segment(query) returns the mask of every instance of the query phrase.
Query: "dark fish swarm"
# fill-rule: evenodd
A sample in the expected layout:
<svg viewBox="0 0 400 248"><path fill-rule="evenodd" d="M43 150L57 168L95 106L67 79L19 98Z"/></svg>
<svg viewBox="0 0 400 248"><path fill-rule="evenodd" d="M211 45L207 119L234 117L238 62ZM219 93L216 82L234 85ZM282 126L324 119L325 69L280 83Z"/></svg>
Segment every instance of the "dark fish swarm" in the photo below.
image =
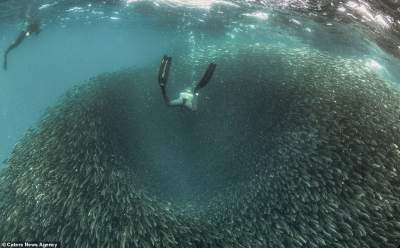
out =
<svg viewBox="0 0 400 248"><path fill-rule="evenodd" d="M251 47L230 56L219 56L216 60L218 67L213 86L208 93L210 99L202 103L201 118L217 122L216 111L226 122L244 115L236 135L249 143L238 144L245 158L250 150L254 159L242 163L240 167L222 163L220 173L233 174L236 169L251 172L250 176L216 193L205 203L206 207L187 211L166 203L147 191L132 160L135 156L126 137L135 137L135 126L142 121L131 114L138 105L131 92L143 91L143 82L153 82L151 71L120 72L98 76L81 87L71 90L57 106L49 110L37 127L30 130L15 148L8 162L9 167L3 170L0 177L0 240L59 240L64 247L217 247L225 248L252 247L274 248L303 247L396 247L400 241L400 91L395 85L380 79L357 61L334 57L304 49L286 49ZM149 95L142 92L144 105Z"/></svg>
<svg viewBox="0 0 400 248"><path fill-rule="evenodd" d="M136 187L135 177L124 159L121 139L124 122L121 118L126 112L129 100L126 93L130 91L131 75L124 72L99 76L83 87L71 90L64 98L61 104L49 111L37 127L31 130L15 148L8 162L10 166L1 174L0 240L49 240L60 241L63 247L139 247L143 248L158 247L192 247L202 240L211 245L218 239L203 232L212 230L207 224L177 216L168 206L157 202L144 194L142 190Z"/></svg>

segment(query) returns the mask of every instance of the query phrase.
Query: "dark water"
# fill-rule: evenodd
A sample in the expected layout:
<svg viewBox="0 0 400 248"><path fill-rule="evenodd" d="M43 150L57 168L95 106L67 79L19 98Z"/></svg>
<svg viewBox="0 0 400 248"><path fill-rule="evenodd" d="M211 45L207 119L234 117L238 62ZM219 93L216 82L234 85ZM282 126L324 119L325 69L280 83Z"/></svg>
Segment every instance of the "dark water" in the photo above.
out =
<svg viewBox="0 0 400 248"><path fill-rule="evenodd" d="M0 159L5 160L0 177L0 241L23 240L59 240L63 247L395 247L400 244L400 183L398 175L400 168L400 118L398 14L399 3L392 1L357 2L309 1L136 1L0 1L0 47L7 48L24 27L23 23L29 16L39 18L42 24L41 34L29 37L9 55L9 69L0 73ZM165 107L157 81L158 64L163 54L173 56L168 92L173 97L199 79L209 63L217 62L217 70L209 85L201 91L198 112Z"/></svg>

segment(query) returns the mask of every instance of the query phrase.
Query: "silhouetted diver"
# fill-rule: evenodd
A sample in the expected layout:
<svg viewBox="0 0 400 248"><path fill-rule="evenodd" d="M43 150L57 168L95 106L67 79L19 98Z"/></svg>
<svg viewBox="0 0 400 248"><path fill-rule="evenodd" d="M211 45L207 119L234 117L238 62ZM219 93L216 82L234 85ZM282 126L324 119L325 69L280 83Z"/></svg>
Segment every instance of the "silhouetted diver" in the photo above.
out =
<svg viewBox="0 0 400 248"><path fill-rule="evenodd" d="M216 68L216 64L210 63L205 73L200 81L196 84L191 87L180 93L178 99L170 100L166 93L166 86L168 79L169 72L172 60L172 58L165 55L162 60L160 66L158 77L159 84L161 88L162 95L166 104L169 106L184 106L193 111L197 110L197 102L199 94L198 91L202 88L206 86L210 80Z"/></svg>
<svg viewBox="0 0 400 248"><path fill-rule="evenodd" d="M20 33L17 38L7 49L4 54L4 61L3 66L4 70L7 70L7 63L8 53L12 50L20 45L24 40L27 37L34 33L37 35L39 34L41 30L40 27L40 23L39 19L32 19L28 24L26 30L20 32Z"/></svg>

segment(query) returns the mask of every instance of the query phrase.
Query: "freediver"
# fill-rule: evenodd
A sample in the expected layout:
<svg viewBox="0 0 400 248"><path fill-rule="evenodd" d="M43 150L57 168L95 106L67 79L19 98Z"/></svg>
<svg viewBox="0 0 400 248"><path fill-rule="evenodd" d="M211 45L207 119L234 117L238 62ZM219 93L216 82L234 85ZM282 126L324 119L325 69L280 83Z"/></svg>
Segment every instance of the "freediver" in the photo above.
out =
<svg viewBox="0 0 400 248"><path fill-rule="evenodd" d="M180 93L178 99L170 100L166 92L166 86L168 79L169 72L172 60L173 59L165 54L161 62L158 76L159 86L160 86L163 98L167 106L183 106L193 111L196 111L198 102L199 90L207 85L212 77L216 67L216 63L210 63L208 67L201 80L196 84L194 84L189 88Z"/></svg>
<svg viewBox="0 0 400 248"><path fill-rule="evenodd" d="M6 50L4 54L4 58L3 69L6 70L7 70L7 65L8 53L12 50L20 45L24 40L24 39L32 34L36 34L37 35L39 34L41 30L40 27L41 25L39 19L33 19L29 21L28 22L26 29L26 30L21 31L20 33L16 39Z"/></svg>

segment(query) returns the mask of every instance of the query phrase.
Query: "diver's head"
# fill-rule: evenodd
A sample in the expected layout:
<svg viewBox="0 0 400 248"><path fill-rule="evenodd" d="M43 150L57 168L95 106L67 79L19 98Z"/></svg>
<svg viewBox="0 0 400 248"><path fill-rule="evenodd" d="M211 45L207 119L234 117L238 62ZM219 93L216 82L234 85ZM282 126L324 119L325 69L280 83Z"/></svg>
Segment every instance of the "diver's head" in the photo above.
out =
<svg viewBox="0 0 400 248"><path fill-rule="evenodd" d="M39 34L41 30L40 25L41 27L40 20L38 19L34 19L30 21L27 28L27 32L31 33L32 35L32 33Z"/></svg>

